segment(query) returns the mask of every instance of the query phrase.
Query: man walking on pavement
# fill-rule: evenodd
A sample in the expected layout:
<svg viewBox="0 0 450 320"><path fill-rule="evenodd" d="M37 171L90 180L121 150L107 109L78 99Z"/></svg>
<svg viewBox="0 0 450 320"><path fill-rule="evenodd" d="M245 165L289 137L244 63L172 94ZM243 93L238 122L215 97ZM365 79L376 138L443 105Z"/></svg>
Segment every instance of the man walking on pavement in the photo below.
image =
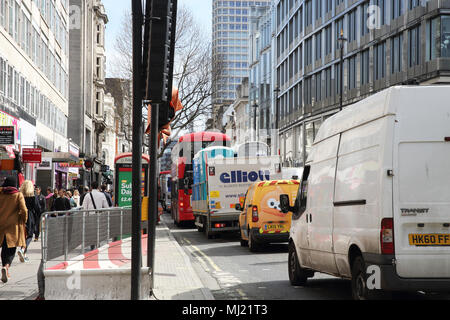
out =
<svg viewBox="0 0 450 320"><path fill-rule="evenodd" d="M84 198L83 205L83 209L86 210L94 210L106 208L109 208L108 202L106 197L105 194L99 191L99 186L98 182L93 181L91 185L92 190L91 192L86 194Z"/></svg>
<svg viewBox="0 0 450 320"><path fill-rule="evenodd" d="M83 203L83 210L95 210L100 209L109 208L107 200L105 194L99 191L99 186L98 182L94 181L91 185L92 191L86 194ZM90 245L91 250L95 250L95 245Z"/></svg>

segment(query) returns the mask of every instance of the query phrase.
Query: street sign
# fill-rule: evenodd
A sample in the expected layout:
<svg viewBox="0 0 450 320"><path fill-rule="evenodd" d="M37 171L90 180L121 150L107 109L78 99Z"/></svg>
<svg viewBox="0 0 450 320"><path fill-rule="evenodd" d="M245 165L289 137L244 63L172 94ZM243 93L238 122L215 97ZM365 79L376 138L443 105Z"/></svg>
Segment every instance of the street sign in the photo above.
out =
<svg viewBox="0 0 450 320"><path fill-rule="evenodd" d="M0 126L0 145L15 145L15 130L14 126Z"/></svg>
<svg viewBox="0 0 450 320"><path fill-rule="evenodd" d="M44 170L48 171L52 170L52 159L50 158L43 158L42 161L37 167L38 170Z"/></svg>
<svg viewBox="0 0 450 320"><path fill-rule="evenodd" d="M41 164L42 160L42 150L37 148L24 148L22 151L23 162L26 163L37 164Z"/></svg>

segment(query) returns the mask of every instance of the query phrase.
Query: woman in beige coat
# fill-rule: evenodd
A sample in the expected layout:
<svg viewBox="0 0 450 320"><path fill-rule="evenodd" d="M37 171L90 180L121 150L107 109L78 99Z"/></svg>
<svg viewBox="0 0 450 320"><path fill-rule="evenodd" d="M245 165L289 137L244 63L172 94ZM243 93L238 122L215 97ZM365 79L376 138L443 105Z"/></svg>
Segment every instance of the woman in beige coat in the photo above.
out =
<svg viewBox="0 0 450 320"><path fill-rule="evenodd" d="M1 274L1 281L5 284L8 280L9 276L9 268L11 265L15 255L17 247L25 247L25 224L27 220L27 209L24 197L17 189L17 179L14 177L7 177L0 191L0 232L1 254L2 265Z"/></svg>

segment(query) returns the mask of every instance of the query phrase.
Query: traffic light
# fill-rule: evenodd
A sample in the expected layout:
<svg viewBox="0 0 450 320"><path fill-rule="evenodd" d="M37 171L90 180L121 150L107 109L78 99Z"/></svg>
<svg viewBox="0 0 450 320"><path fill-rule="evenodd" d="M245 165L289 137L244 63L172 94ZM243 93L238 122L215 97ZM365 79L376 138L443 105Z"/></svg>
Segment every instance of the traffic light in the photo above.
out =
<svg viewBox="0 0 450 320"><path fill-rule="evenodd" d="M89 169L93 168L94 163L93 162L91 159L88 159L84 161L84 165L86 169Z"/></svg>
<svg viewBox="0 0 450 320"><path fill-rule="evenodd" d="M143 49L149 52L143 52L148 61L144 61L146 68L146 100L150 100L153 106L159 105L159 112L158 127L160 129L169 124L175 115L175 111L170 105L172 98L172 88L173 76L175 43L177 4L177 0L147 0L147 7L151 2L151 8L147 8L147 12L151 12L151 18L146 20L145 32L144 39L146 43Z"/></svg>

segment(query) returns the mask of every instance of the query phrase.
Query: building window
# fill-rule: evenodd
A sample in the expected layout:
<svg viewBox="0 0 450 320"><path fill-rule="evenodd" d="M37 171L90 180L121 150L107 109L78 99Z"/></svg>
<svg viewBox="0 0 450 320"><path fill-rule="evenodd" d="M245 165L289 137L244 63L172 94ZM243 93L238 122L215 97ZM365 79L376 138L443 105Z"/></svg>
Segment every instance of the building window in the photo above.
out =
<svg viewBox="0 0 450 320"><path fill-rule="evenodd" d="M316 5L315 9L316 11L316 20L320 19L322 16L322 0L316 0L314 1Z"/></svg>
<svg viewBox="0 0 450 320"><path fill-rule="evenodd" d="M383 42L379 44L374 46L374 80L379 80L385 77L386 63L385 42Z"/></svg>
<svg viewBox="0 0 450 320"><path fill-rule="evenodd" d="M369 24L369 1L368 1L361 5L362 12L361 13L361 36L364 36L369 33L368 22Z"/></svg>
<svg viewBox="0 0 450 320"><path fill-rule="evenodd" d="M325 56L331 54L332 50L332 28L331 24L326 27L325 28Z"/></svg>
<svg viewBox="0 0 450 320"><path fill-rule="evenodd" d="M305 93L304 92L305 99L305 104L309 105L312 104L312 77L310 77L305 79L305 87L304 85Z"/></svg>
<svg viewBox="0 0 450 320"><path fill-rule="evenodd" d="M325 0L325 13L328 13L332 11L332 0Z"/></svg>
<svg viewBox="0 0 450 320"><path fill-rule="evenodd" d="M356 15L357 11L356 9L349 12L348 17L348 41L351 42L356 40L357 30Z"/></svg>
<svg viewBox="0 0 450 320"><path fill-rule="evenodd" d="M401 34L391 39L391 73L393 74L401 71L402 69L402 55L403 35Z"/></svg>
<svg viewBox="0 0 450 320"><path fill-rule="evenodd" d="M416 7L420 6L420 2L422 1L418 0L408 0L409 6L409 10L411 10L415 8Z"/></svg>
<svg viewBox="0 0 450 320"><path fill-rule="evenodd" d="M325 70L325 98L329 98L332 97L332 68L330 67Z"/></svg>
<svg viewBox="0 0 450 320"><path fill-rule="evenodd" d="M312 64L312 36L305 41L305 65L307 66L311 64Z"/></svg>
<svg viewBox="0 0 450 320"><path fill-rule="evenodd" d="M369 76L369 71L370 59L369 61L370 55L370 51L371 50L367 49L361 52L361 85L365 85L369 84L370 79Z"/></svg>
<svg viewBox="0 0 450 320"><path fill-rule="evenodd" d="M377 26L381 26L380 27L386 24L387 23L386 19L387 15L387 10L386 1L388 0L375 0L373 4L379 8L379 19L377 22Z"/></svg>
<svg viewBox="0 0 450 320"><path fill-rule="evenodd" d="M338 43L338 40L341 36L341 31L343 31L343 18L336 20L335 25L335 43ZM336 46L336 50L338 49Z"/></svg>
<svg viewBox="0 0 450 320"><path fill-rule="evenodd" d="M6 61L0 57L0 92L2 92L6 97L6 80L5 69Z"/></svg>
<svg viewBox="0 0 450 320"><path fill-rule="evenodd" d="M450 58L450 16L440 16L428 21L427 22L427 61L441 57Z"/></svg>
<svg viewBox="0 0 450 320"><path fill-rule="evenodd" d="M391 0L391 15L392 19L396 19L402 15L402 4L403 0Z"/></svg>
<svg viewBox="0 0 450 320"><path fill-rule="evenodd" d="M315 59L316 61L321 59L322 55L322 34L323 33L319 32L315 35Z"/></svg>
<svg viewBox="0 0 450 320"><path fill-rule="evenodd" d="M315 101L317 102L322 100L322 74L321 72L317 72L315 76Z"/></svg>
<svg viewBox="0 0 450 320"><path fill-rule="evenodd" d="M409 42L408 51L408 61L409 67L412 67L420 64L420 44L421 46L420 39L420 25L419 25L407 31L409 35L408 38Z"/></svg>
<svg viewBox="0 0 450 320"><path fill-rule="evenodd" d="M305 5L305 18L306 26L308 26L312 24L312 0L306 0Z"/></svg>
<svg viewBox="0 0 450 320"><path fill-rule="evenodd" d="M348 86L349 90L357 88L356 87L356 60L357 56L355 55L348 59Z"/></svg>
<svg viewBox="0 0 450 320"><path fill-rule="evenodd" d="M340 63L336 63L334 68L335 70L335 80L336 88L335 93L336 91L336 96L339 96L341 93L340 82L341 84L341 65Z"/></svg>

